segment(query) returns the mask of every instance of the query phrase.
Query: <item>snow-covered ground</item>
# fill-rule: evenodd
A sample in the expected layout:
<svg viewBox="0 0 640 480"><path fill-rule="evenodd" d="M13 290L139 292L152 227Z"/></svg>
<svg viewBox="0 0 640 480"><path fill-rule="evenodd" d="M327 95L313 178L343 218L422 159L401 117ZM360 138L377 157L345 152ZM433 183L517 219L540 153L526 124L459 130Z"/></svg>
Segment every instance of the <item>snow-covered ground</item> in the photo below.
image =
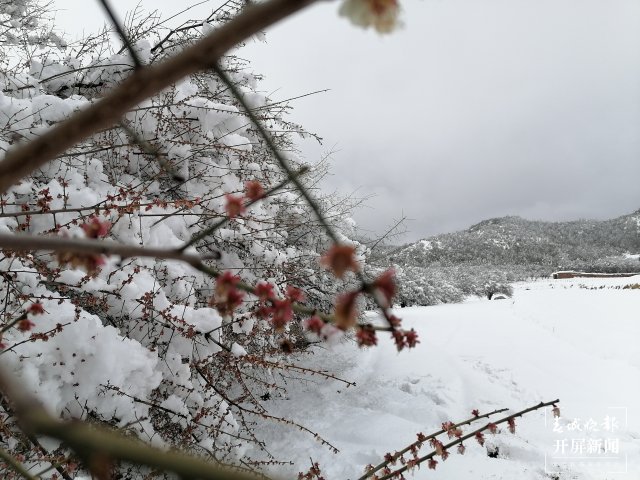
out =
<svg viewBox="0 0 640 480"><path fill-rule="evenodd" d="M550 409L533 412L518 420L515 436L505 430L496 436L488 434L485 448L471 441L464 456L454 453L434 471L423 465L414 478L453 479L640 479L640 290L622 289L622 285L640 283L640 277L616 279L587 279L553 280L517 284L513 299L494 301L472 299L463 304L399 309L405 327L414 327L420 334L421 344L412 351L397 352L389 339L381 335L379 347L360 351L351 343L328 350L318 349L308 364L337 372L340 377L356 382L355 387L311 377L302 387L292 382L286 399L275 395L266 403L271 410L311 428L341 451L335 455L308 435L289 427L270 425L259 430L274 456L296 462L288 471L279 467L270 473L281 478L291 478L296 472L309 469L310 457L319 462L327 479L358 479L365 465L379 463L386 452L394 452L415 441L417 432L429 433L439 429L442 421L467 419L475 407L483 413L504 406L516 411L534 404L559 398L562 417L556 426L563 430L556 433ZM600 441L607 442L608 452L597 454L589 450ZM499 458L489 458L486 447L499 447ZM564 465L559 467L557 458L564 447Z"/></svg>

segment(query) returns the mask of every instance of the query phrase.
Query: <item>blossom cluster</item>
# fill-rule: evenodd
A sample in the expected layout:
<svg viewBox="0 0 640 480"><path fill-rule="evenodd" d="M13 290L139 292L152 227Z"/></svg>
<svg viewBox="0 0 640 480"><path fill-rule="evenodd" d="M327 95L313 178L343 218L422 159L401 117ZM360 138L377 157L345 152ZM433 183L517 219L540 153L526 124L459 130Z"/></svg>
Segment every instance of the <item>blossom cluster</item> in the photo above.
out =
<svg viewBox="0 0 640 480"><path fill-rule="evenodd" d="M392 338L398 351L408 348L413 348L419 343L417 331L413 330L401 330L401 320L390 312L397 289L394 271L390 269L382 273L370 283L362 283L360 288L337 295L332 315L313 314L301 323L305 330L327 341L338 338L345 332L355 329L355 338L359 347L369 347L378 345L377 328L372 325L358 323L359 314L358 305L359 299L366 294L372 295L388 322ZM231 318L234 312L242 305L246 292L251 294L259 300L253 312L260 319L267 320L276 332L283 333L295 316L295 310L306 310L300 304L305 301L305 295L299 288L287 284L284 295L276 295L277 288L274 284L261 280L253 287L242 283L240 277L226 270L217 278L215 292L209 304L217 309L223 317ZM360 266L356 258L356 249L353 245L335 244L320 258L320 264L332 273L337 279L344 279L349 272L360 274ZM265 197L265 192L258 181L245 182L245 195L225 194L227 218L232 219L240 217L246 212L247 206ZM283 351L291 351L290 344L284 340L281 344Z"/></svg>
<svg viewBox="0 0 640 480"><path fill-rule="evenodd" d="M229 218L235 218L245 213L247 206L247 198L249 202L255 202L265 197L265 191L259 181L254 180L245 182L245 196L241 195L235 195L229 193L225 194L226 204L225 206L226 212Z"/></svg>
<svg viewBox="0 0 640 480"><path fill-rule="evenodd" d="M363 347L377 345L376 328L369 324L359 325L357 321L358 317L357 302L359 297L366 293L372 295L388 323L391 334L398 351L408 348L414 348L419 342L417 332L413 329L406 331L401 329L401 320L392 313L390 309L397 291L394 271L390 269L381 274L370 283L363 282L360 289L344 293L337 298L334 311L334 325L345 331L357 327L356 338L359 346ZM340 245L336 244L323 255L320 262L338 278L343 278L349 271L359 273L359 266L355 257L355 247L348 245Z"/></svg>

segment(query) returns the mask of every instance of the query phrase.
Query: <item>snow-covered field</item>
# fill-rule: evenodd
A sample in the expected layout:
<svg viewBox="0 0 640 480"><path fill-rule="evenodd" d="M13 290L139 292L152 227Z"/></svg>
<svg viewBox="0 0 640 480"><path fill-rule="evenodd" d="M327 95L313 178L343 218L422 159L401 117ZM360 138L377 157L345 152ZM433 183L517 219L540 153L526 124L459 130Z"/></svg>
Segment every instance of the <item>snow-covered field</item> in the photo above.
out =
<svg viewBox="0 0 640 480"><path fill-rule="evenodd" d="M314 430L341 451L335 455L308 435L291 428L272 425L259 430L275 457L294 460L298 464L285 471L280 467L270 473L282 478L291 478L296 472L309 469L310 457L319 462L327 479L358 479L365 465L379 463L386 452L394 452L415 441L417 432L429 433L439 429L442 421L467 419L475 407L483 413L504 406L516 411L534 404L559 398L562 417L556 426L563 430L556 433L550 409L533 412L518 420L515 436L503 429L498 435L487 434L486 446L468 442L465 456L454 453L434 471L423 465L414 478L453 479L640 479L640 290L622 289L623 284L640 283L640 277L617 279L588 279L554 280L517 284L513 299L494 301L472 299L463 304L401 309L397 311L406 326L418 330L422 343L414 350L397 353L389 338L381 335L379 347L360 351L353 344L341 345L330 350L317 350L309 364L334 371L341 377L356 382L355 388L311 377L302 388L293 381L286 399L275 395L267 403L270 409ZM593 447L601 441L607 444L607 453L593 453ZM499 449L498 458L489 458L486 447ZM564 447L564 465L559 467L557 458Z"/></svg>

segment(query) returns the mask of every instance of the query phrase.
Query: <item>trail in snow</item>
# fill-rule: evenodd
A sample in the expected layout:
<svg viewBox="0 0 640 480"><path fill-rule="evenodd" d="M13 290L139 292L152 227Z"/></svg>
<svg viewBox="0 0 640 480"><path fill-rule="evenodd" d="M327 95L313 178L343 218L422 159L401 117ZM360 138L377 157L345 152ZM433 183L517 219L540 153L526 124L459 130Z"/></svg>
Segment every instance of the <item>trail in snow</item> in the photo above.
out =
<svg viewBox="0 0 640 480"><path fill-rule="evenodd" d="M553 432L551 412L536 411L517 421L517 434L488 435L487 447L500 449L498 458L489 458L486 448L470 442L463 458L453 452L446 462L441 461L435 471L422 467L414 478L453 479L552 479L558 470L560 479L640 479L640 290L620 290L621 285L639 282L639 277L620 279L581 279L544 281L517 285L513 299L498 301L475 299L462 304L398 309L406 327L418 330L422 342L415 350L398 353L390 340L381 337L379 347L363 351L350 344L316 352L306 363L334 372L358 385L346 389L343 384L311 378L301 387L292 382L287 398L274 396L267 406L273 411L311 428L341 451L334 455L308 435L286 427L269 425L259 431L276 457L293 460L297 464L284 472L281 467L270 473L283 478L308 469L310 457L319 462L327 479L358 479L367 463L378 464L386 453L401 449L416 439L416 432L429 433L439 429L442 422L466 419L474 407L483 412L506 406L515 411L543 401L560 398L562 433ZM559 469L551 457L557 456L563 439L567 440L567 457L572 443L605 438L618 439L621 462L594 465L594 453L581 465L575 460ZM576 418L581 425L590 418L601 424L607 416L617 418L618 431L568 431L569 423Z"/></svg>

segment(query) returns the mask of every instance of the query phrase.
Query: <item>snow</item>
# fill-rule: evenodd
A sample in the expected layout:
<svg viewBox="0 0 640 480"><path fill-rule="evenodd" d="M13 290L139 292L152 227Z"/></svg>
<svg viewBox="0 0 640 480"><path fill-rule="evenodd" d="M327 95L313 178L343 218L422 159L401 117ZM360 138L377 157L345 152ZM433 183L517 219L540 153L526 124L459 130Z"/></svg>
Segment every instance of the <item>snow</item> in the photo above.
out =
<svg viewBox="0 0 640 480"><path fill-rule="evenodd" d="M403 318L405 328L416 328L422 342L412 351L397 352L389 339L381 336L378 347L359 351L351 342L317 350L308 365L336 372L339 377L356 383L355 387L313 378L302 388L291 388L286 398L274 396L268 403L271 413L283 415L311 429L341 451L336 455L302 432L270 424L259 431L275 456L296 462L289 470L275 469L271 473L283 478L309 469L309 457L320 463L325 478L358 478L367 464L379 464L385 453L399 450L415 440L417 431L427 434L440 429L441 422L466 420L475 407L484 413L504 406L516 411L544 401L560 399L562 433L554 433L551 411L534 411L517 420L516 435L505 432L487 436L487 447L499 447L499 458L488 458L486 447L467 441L465 457L454 453L434 471L423 465L414 478L445 479L556 479L550 472L559 471L559 479L636 479L640 470L640 350L638 346L640 297L636 290L622 289L624 285L638 283L640 278L546 280L516 285L514 298L499 303L477 298L461 304L400 309L396 313ZM566 432L573 419L603 421L608 416L618 418L620 429L606 434L619 440L620 455L627 458L627 466L567 465L555 468L552 459L557 441L604 438L605 432ZM623 468L629 473L612 473ZM420 454L430 452L425 445Z"/></svg>
<svg viewBox="0 0 640 480"><path fill-rule="evenodd" d="M421 240L419 243L421 244L424 250L432 250L433 248L432 242L428 240Z"/></svg>
<svg viewBox="0 0 640 480"><path fill-rule="evenodd" d="M148 414L148 406L142 405L132 406L126 397L106 394L106 385L132 396L146 396L160 384L161 376L156 370L157 356L134 341L120 336L115 328L102 325L98 317L83 312L78 319L74 321L74 307L69 303L60 304L50 300L42 300L46 313L35 317L33 333L44 333L56 328L57 323L64 325L60 332L45 343L48 348L43 348L41 342L26 342L21 345L20 357L5 355L3 363L15 377L21 380L43 403L52 412L68 411L78 415L82 412L78 398L86 399L86 406L109 418L117 417L122 425ZM13 343L29 337L30 333L8 331L7 336Z"/></svg>
<svg viewBox="0 0 640 480"><path fill-rule="evenodd" d="M231 353L236 356L242 356L247 355L247 353L245 349L240 345L239 344L234 342L231 347Z"/></svg>

